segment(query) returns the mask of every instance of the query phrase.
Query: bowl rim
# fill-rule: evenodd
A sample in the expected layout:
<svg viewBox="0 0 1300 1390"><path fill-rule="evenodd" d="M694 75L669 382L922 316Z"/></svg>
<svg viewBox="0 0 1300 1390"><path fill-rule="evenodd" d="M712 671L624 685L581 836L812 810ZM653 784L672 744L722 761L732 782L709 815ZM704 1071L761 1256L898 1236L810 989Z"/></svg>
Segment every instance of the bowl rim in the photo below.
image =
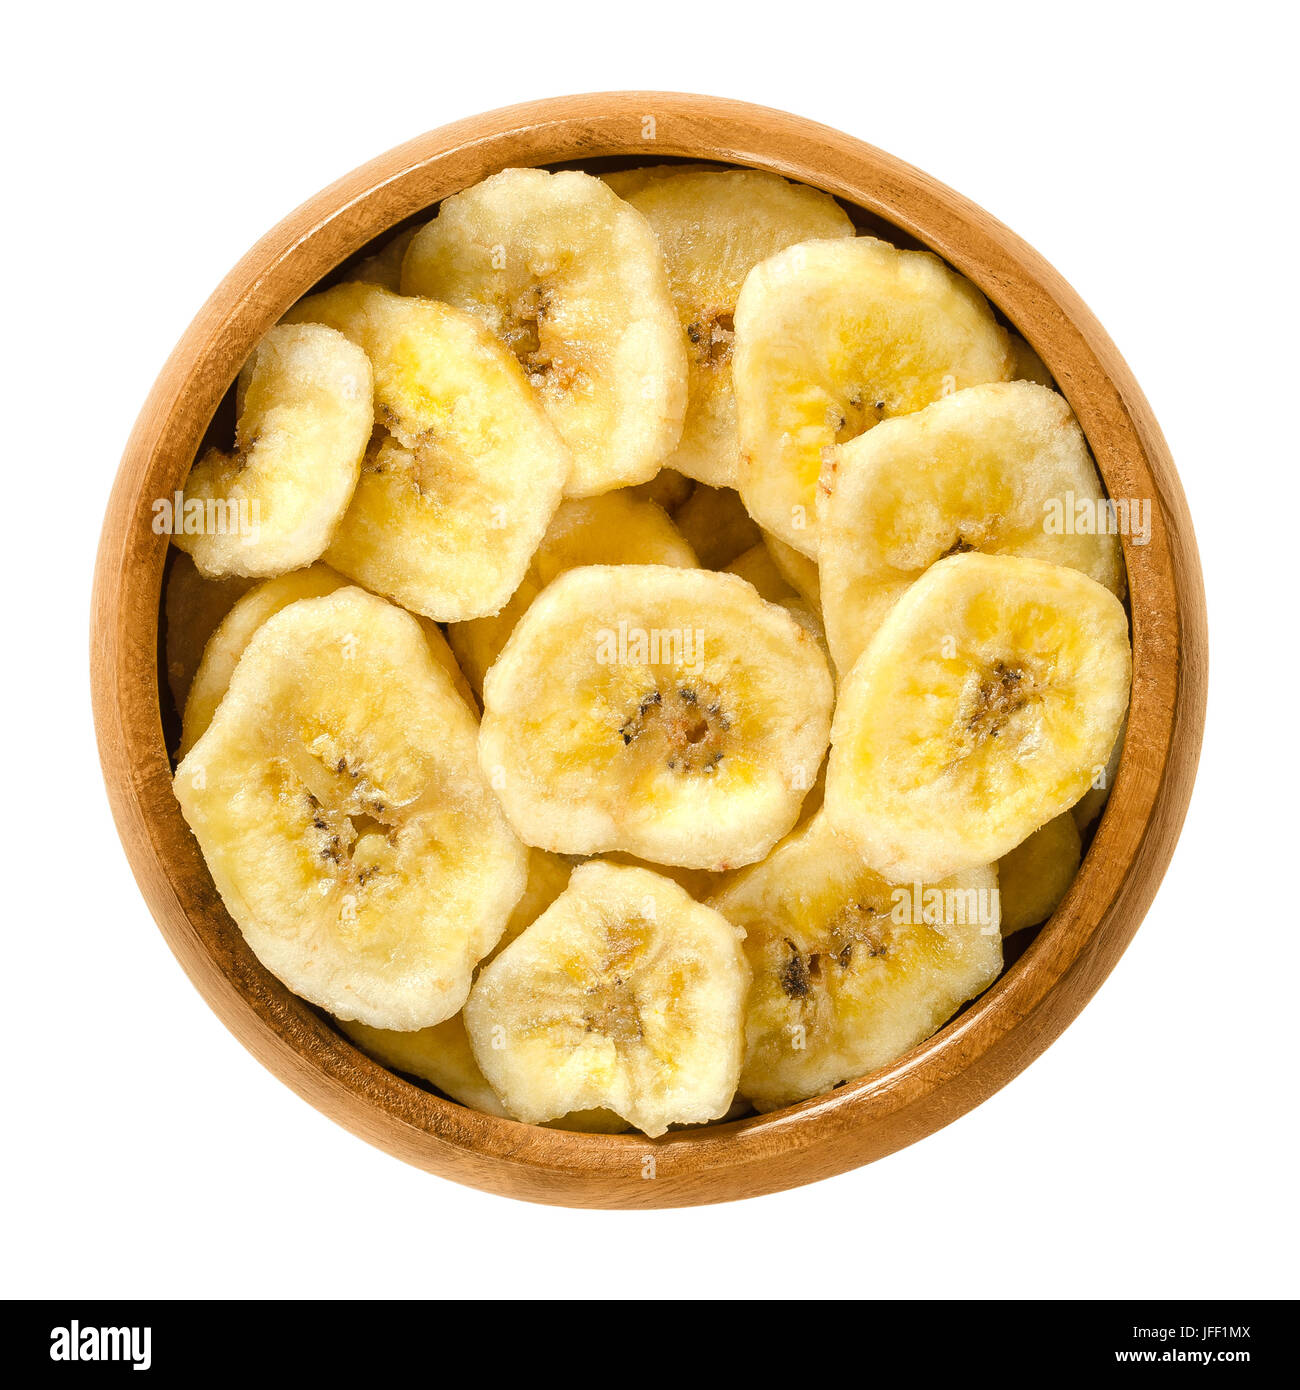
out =
<svg viewBox="0 0 1300 1390"><path fill-rule="evenodd" d="M201 308L162 369L130 436L109 499L96 565L91 634L92 696L102 769L116 825L140 889L170 948L207 1002L241 1043L304 1099L365 1140L418 1167L479 1188L547 1204L613 1208L679 1206L759 1195L832 1175L889 1154L956 1119L1012 1079L1069 1025L1108 974L1133 936L1167 868L1191 794L1204 723L1207 665L1206 605L1191 520L1167 445L1129 367L1081 299L1046 261L988 213L920 171L842 132L785 112L707 95L626 91L556 97L502 108L427 132L359 167L296 209L255 244ZM1134 673L1129 725L1117 778L1091 847L1066 898L1020 959L953 1022L888 1067L815 1099L769 1114L650 1139L548 1130L484 1115L424 1090L373 1062L260 966L223 909L175 800L162 727L157 649L160 592L168 542L150 529L150 502L178 488L215 411L253 345L296 299L384 231L503 167L609 157L692 158L766 169L823 189L890 223L940 255L975 283L1042 357L1081 423L1111 497L1152 498L1153 526L1149 545L1121 536L1131 595Z"/></svg>

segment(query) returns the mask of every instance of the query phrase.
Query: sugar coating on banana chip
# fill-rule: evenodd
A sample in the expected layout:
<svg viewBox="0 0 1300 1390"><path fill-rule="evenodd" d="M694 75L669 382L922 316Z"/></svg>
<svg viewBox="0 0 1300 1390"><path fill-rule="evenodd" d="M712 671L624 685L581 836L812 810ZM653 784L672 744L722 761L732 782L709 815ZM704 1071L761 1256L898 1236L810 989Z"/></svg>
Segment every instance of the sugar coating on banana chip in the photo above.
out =
<svg viewBox="0 0 1300 1390"><path fill-rule="evenodd" d="M868 863L890 880L932 880L1001 858L1046 821L1071 807L1088 787L1093 766L1107 758L1127 708L1131 675L1127 614L1114 593L1075 570L1033 559L973 552L939 560L898 600L841 686L834 721L825 805L833 824L856 839Z"/></svg>
<svg viewBox="0 0 1300 1390"><path fill-rule="evenodd" d="M605 180L648 220L662 251L674 303L687 341L688 397L682 438L667 463L685 475L717 487L735 487L739 452L731 367L736 302L747 274L754 266L787 247L816 239L851 238L855 233L849 217L829 195L760 170L712 170L669 166L657 172L639 171L641 180L613 174Z"/></svg>
<svg viewBox="0 0 1300 1390"><path fill-rule="evenodd" d="M997 874L986 865L933 884L892 885L866 865L852 841L820 814L781 843L765 861L732 875L708 903L746 933L745 952L754 976L746 1010L746 1057L739 1089L763 1112L824 1093L837 1084L885 1066L938 1029L965 1002L992 984L1002 966Z"/></svg>
<svg viewBox="0 0 1300 1390"><path fill-rule="evenodd" d="M822 603L828 641L839 673L847 673L895 601L936 561L951 554L973 551L1027 556L1074 568L1118 593L1122 574L1118 537L1111 534L1066 534L1046 525L1051 506L1078 498L1098 503L1104 495L1084 437L1063 397L1044 387L1020 381L982 385L956 392L912 414L885 422L832 452L822 475L819 546Z"/></svg>
<svg viewBox="0 0 1300 1390"><path fill-rule="evenodd" d="M742 1008L750 979L738 929L665 877L643 869L592 862L575 868L568 888L542 916L480 973L465 1009L465 1022L476 1061L510 1115L533 1124L596 1107L611 1110L651 1137L663 1134L671 1124L701 1122L722 1117L733 1103L743 1052Z"/></svg>
<svg viewBox="0 0 1300 1390"><path fill-rule="evenodd" d="M1007 335L976 288L931 253L901 250L873 237L795 245L763 262L748 275L737 303L733 372L741 450L737 484L748 510L763 528L809 556L817 555L817 485L827 451L891 417L910 413L955 390L984 382L1010 379L1014 365Z"/></svg>
<svg viewBox="0 0 1300 1390"><path fill-rule="evenodd" d="M412 1030L443 1021L463 1006L474 967L498 939L525 885L526 857L476 765L474 715L432 655L416 620L384 600L351 586L323 597L299 600L268 619L249 640L214 718L176 770L174 789L227 907L259 961L296 993L340 1017L382 1028Z"/></svg>
<svg viewBox="0 0 1300 1390"><path fill-rule="evenodd" d="M785 608L764 602L752 586L734 575L662 566L621 565L571 569L546 588L521 619L485 681L479 762L523 841L562 853L594 854L617 849L653 862L705 869L729 868L759 859L793 825L826 746L833 691L827 662L815 641Z"/></svg>
<svg viewBox="0 0 1300 1390"><path fill-rule="evenodd" d="M662 260L652 231L640 214L597 179L581 172L508 169L443 202L435 219L416 234L403 260L402 292L437 299L477 315L518 360L574 457L566 494L583 497L650 480L679 441L686 404L686 355Z"/></svg>
<svg viewBox="0 0 1300 1390"><path fill-rule="evenodd" d="M300 302L286 317L287 321L329 324L365 349L374 371L374 433L352 501L323 557L334 569L411 610L438 621L457 621L497 612L517 587L558 504L571 458L511 356L474 316L432 301L400 296L373 285L345 283Z"/></svg>
<svg viewBox="0 0 1300 1390"><path fill-rule="evenodd" d="M283 325L272 329L254 352L241 380L234 451L211 448L195 463L185 483L183 522L174 529L174 541L206 576L271 576L311 563L323 552L352 499L371 426L372 373L367 355L341 334L324 325ZM191 530L191 516L201 523Z"/></svg>

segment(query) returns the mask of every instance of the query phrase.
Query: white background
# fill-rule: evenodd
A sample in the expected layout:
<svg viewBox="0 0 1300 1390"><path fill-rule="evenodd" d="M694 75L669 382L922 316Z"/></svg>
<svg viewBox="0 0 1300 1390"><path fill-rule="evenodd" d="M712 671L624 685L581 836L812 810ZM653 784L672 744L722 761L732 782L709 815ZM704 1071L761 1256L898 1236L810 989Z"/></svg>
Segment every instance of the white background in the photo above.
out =
<svg viewBox="0 0 1300 1390"><path fill-rule="evenodd" d="M1296 330L1292 34L1282 6L751 4L280 4L24 6L7 19L3 337L6 435L4 765L6 834L3 1292L13 1295L862 1297L1295 1295L1296 689ZM1080 290L1126 355L1168 434L1196 520L1209 598L1213 686L1197 793L1168 878L1136 941L1085 1013L1030 1070L962 1121L873 1167L779 1196L702 1210L608 1214L530 1206L443 1183L368 1147L302 1103L240 1048L191 988L150 920L120 851L100 782L88 704L87 627L93 551L111 477L136 412L172 345L216 282L264 230L337 175L424 129L524 98L622 87L714 92L800 112L886 148L973 198L1033 243Z"/></svg>

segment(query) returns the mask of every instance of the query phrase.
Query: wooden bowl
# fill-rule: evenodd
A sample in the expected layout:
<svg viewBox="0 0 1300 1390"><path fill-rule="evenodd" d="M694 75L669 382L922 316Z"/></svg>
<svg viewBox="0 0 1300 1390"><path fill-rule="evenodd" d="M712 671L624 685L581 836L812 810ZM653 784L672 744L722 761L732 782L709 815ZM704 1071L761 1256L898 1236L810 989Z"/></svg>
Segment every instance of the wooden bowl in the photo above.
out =
<svg viewBox="0 0 1300 1390"><path fill-rule="evenodd" d="M1185 814L1200 748L1206 688L1206 620L1199 561L1185 500L1160 429L1122 357L1080 299L1045 261L987 213L918 171L846 135L785 113L715 98L663 93L616 93L557 98L477 116L419 137L353 172L287 217L244 257L203 307L162 370L127 445L109 502L97 561L92 640L93 695L101 760L116 823L139 885L168 943L195 985L235 1036L298 1094L361 1137L410 1163L460 1182L532 1201L592 1207L676 1206L748 1197L827 1177L888 1154L962 1115L1016 1075L1066 1027L1102 982L1132 937L1165 871ZM827 190L858 211L865 226L885 224L937 252L975 283L1046 361L1083 427L1111 496L1153 500L1153 534L1145 547L1122 538L1131 596L1134 673L1127 738L1110 802L1073 886L1055 915L991 989L934 1036L880 1072L783 1111L663 1137L581 1135L515 1124L464 1108L389 1072L356 1050L327 1020L262 969L224 909L173 795L162 713L170 702L160 678L158 609L168 537L153 534L150 502L179 488L203 437L249 351L292 303L378 236L503 167L583 163L613 156L635 164L683 156L764 168Z"/></svg>

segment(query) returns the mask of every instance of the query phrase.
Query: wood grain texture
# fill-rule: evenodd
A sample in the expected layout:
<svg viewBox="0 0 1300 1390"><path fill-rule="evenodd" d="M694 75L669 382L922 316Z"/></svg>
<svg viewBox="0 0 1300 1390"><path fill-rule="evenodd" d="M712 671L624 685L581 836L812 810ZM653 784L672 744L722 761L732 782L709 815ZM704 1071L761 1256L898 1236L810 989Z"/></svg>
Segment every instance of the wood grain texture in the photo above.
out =
<svg viewBox="0 0 1300 1390"><path fill-rule="evenodd" d="M477 116L419 137L345 177L286 218L246 255L207 302L166 363L129 439L107 508L95 578L91 663L96 725L104 774L118 830L145 899L187 975L238 1039L303 1098L368 1141L417 1166L454 1180L527 1200L598 1208L675 1206L748 1197L819 1179L888 1154L960 1116L1016 1075L1068 1025L1111 970L1143 918L1168 864L1191 794L1204 720L1207 650L1205 603L1191 520L1166 443L1127 365L1084 303L1043 259L987 213L913 168L844 134L781 112L710 97L657 93L611 93L558 98ZM1155 525L1149 546L1123 540L1133 612L1134 683L1127 739L1110 802L1077 879L1052 920L996 985L941 1032L883 1071L782 1112L661 1138L565 1134L477 1114L408 1083L369 1060L259 966L221 904L170 788L171 771L162 733L157 647L160 586L168 538L152 533L150 503L179 487L212 416L253 345L295 300L383 231L504 167L612 157L644 162L680 155L768 169L822 188L936 251L977 284L1043 357L1081 422L1111 496L1152 498Z"/></svg>

